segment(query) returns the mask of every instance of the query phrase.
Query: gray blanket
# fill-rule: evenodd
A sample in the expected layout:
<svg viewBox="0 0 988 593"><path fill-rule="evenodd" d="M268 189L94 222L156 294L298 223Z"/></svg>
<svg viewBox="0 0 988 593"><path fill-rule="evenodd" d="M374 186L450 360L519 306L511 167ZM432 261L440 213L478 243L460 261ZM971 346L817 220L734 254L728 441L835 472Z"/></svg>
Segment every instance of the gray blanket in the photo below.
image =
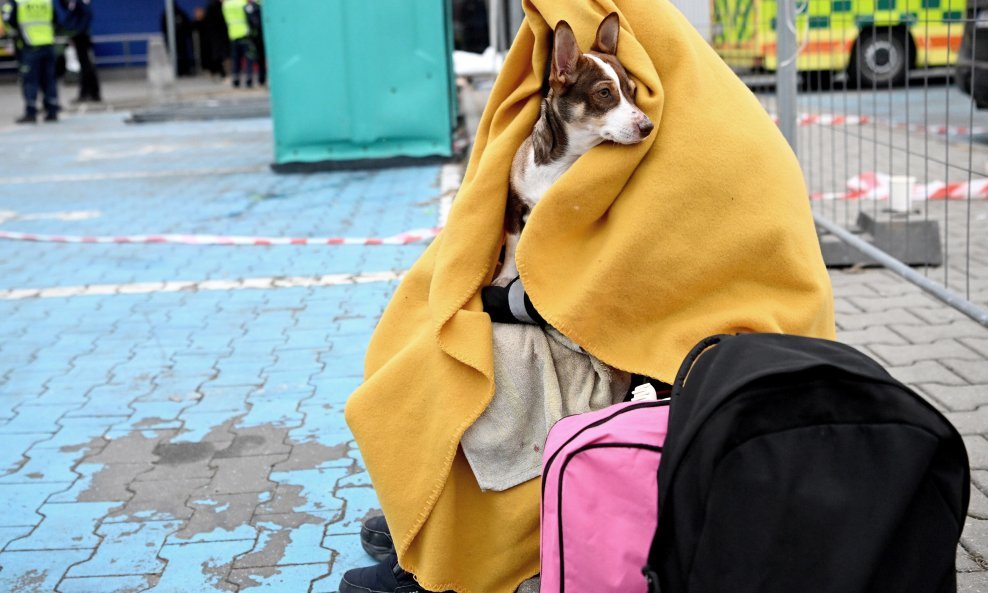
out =
<svg viewBox="0 0 988 593"><path fill-rule="evenodd" d="M481 416L466 432L461 441L462 448L482 490L502 491L536 477L541 473L542 451L549 428L563 417L603 408L623 400L631 381L628 374L611 368L588 354L553 328L543 330L533 325L495 323L494 328L494 354L495 392L492 402Z"/></svg>

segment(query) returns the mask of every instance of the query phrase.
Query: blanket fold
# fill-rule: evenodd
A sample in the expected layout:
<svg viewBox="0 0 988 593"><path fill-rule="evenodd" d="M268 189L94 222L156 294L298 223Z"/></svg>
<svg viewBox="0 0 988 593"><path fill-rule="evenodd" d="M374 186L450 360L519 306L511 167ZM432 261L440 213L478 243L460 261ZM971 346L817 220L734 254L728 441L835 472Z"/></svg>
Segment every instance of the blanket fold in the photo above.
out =
<svg viewBox="0 0 988 593"><path fill-rule="evenodd" d="M539 484L535 479L501 492L482 492L460 448L461 437L489 405L495 389L491 322L482 309L479 289L492 279L503 237L503 219L511 158L536 121L552 29L560 19L570 23L583 50L588 50L602 17L615 10L621 18L618 58L638 84L637 103L656 125L651 137L634 146L600 145L579 159L533 209L518 247L517 264L534 306L552 326L608 366L670 382L685 352L709 334L752 331L787 333L834 338L832 294L813 226L806 190L795 156L756 99L668 0L523 0L526 17L490 94L465 176L445 228L403 280L381 320L367 351L364 384L349 398L346 413L393 533L401 562L427 589L479 593L509 593L538 570Z"/></svg>
<svg viewBox="0 0 988 593"><path fill-rule="evenodd" d="M461 441L463 451L482 491L503 491L541 475L542 452L549 429L562 417L598 410L622 401L630 388L631 376L627 373L613 369L587 354L578 346L551 328L544 330L534 325L497 323L493 330L495 392L491 402L478 419L464 434Z"/></svg>

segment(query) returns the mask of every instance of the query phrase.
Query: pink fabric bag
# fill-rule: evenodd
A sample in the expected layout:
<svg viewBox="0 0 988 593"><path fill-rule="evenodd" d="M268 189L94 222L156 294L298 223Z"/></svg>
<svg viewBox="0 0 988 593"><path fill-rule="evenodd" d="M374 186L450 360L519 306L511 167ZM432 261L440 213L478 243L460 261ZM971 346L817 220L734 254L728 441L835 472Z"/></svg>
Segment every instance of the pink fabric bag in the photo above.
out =
<svg viewBox="0 0 988 593"><path fill-rule="evenodd" d="M620 403L598 411L563 418L550 429L544 451L541 518L541 593L647 593L647 583L640 570L645 565L658 518L658 491L657 472L668 425L669 400Z"/></svg>

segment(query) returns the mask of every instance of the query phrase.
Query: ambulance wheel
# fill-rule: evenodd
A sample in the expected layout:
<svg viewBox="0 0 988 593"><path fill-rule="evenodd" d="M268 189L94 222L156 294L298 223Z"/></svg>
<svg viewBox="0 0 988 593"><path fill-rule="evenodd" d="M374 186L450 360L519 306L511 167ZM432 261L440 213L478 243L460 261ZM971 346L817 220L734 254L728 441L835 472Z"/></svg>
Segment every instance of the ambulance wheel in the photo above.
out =
<svg viewBox="0 0 988 593"><path fill-rule="evenodd" d="M889 29L864 30L856 43L849 70L849 78L854 83L865 89L873 87L884 88L904 84L908 72L907 43L901 32Z"/></svg>

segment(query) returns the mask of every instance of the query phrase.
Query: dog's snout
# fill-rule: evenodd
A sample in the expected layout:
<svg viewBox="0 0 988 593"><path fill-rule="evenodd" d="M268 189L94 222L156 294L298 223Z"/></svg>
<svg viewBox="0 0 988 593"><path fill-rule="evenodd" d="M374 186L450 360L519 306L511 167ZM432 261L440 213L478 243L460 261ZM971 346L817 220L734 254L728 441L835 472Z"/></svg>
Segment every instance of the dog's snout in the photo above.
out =
<svg viewBox="0 0 988 593"><path fill-rule="evenodd" d="M644 117L638 121L638 126L640 133L643 138L648 136L654 128L654 125L648 117Z"/></svg>

